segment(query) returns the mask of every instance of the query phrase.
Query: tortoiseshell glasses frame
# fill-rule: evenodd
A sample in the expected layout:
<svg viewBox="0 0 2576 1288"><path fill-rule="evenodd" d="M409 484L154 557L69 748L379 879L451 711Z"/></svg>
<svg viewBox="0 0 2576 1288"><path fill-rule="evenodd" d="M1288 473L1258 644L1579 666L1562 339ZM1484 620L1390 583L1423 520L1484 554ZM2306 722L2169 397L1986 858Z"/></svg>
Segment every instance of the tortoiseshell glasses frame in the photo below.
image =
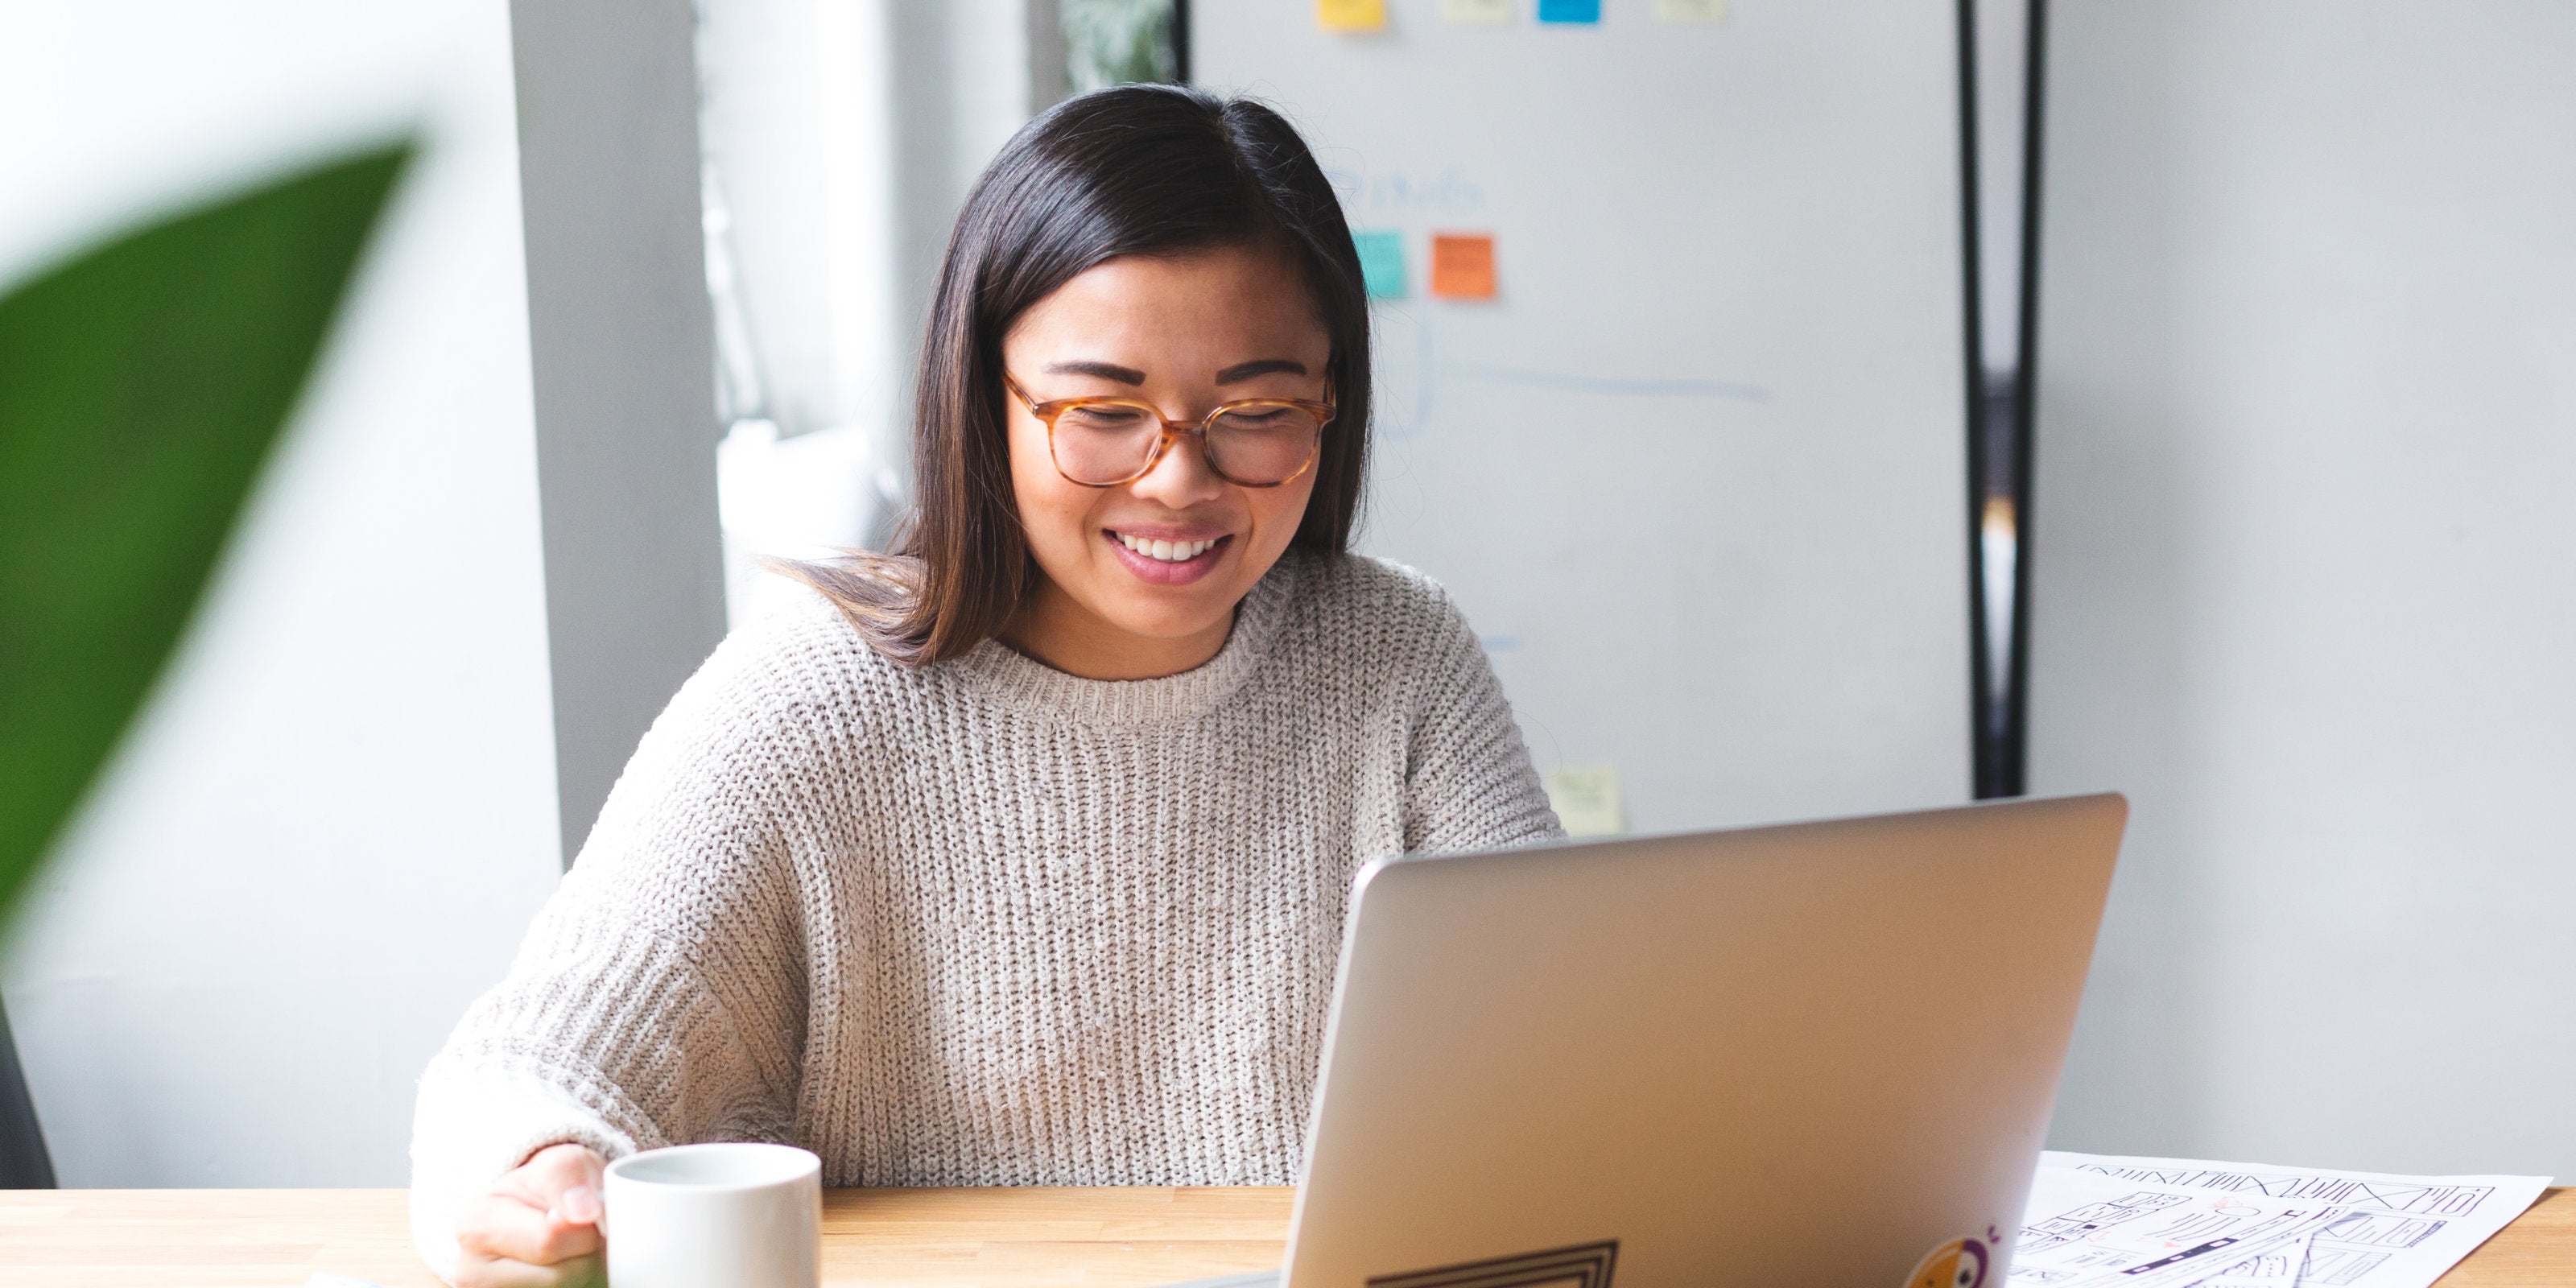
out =
<svg viewBox="0 0 2576 1288"><path fill-rule="evenodd" d="M1195 436L1212 471L1232 484L1257 488L1279 487L1308 473L1319 458L1323 430L1338 415L1335 403L1273 398L1244 399L1222 403L1197 422L1168 420L1152 403L1116 397L1079 397L1038 402L1007 372L1005 386L1047 429L1051 462L1066 481L1094 488L1121 486L1149 475L1176 439ZM1075 418L1074 425L1060 429L1068 415Z"/></svg>

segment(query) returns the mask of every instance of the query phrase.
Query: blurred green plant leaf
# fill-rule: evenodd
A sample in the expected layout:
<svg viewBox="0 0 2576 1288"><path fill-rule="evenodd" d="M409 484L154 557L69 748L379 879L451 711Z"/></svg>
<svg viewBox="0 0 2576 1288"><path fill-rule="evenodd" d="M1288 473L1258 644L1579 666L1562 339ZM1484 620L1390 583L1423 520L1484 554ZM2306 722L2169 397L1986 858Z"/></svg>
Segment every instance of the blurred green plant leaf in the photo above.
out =
<svg viewBox="0 0 2576 1288"><path fill-rule="evenodd" d="M178 642L255 479L305 384L367 237L413 150L407 143L316 166L134 231L43 272L0 298L0 926L152 687Z"/></svg>

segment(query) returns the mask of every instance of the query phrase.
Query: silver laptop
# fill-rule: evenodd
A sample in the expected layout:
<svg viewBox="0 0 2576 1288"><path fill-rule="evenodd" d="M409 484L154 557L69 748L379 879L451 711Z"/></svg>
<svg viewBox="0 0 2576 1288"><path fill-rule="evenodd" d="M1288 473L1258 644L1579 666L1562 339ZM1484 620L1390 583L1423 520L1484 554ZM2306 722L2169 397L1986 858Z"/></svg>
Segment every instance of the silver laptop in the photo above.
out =
<svg viewBox="0 0 2576 1288"><path fill-rule="evenodd" d="M1359 877L1285 1270L1200 1282L1206 1288L1794 1288L1999 1288L2047 1124L2125 819L2125 801L2105 794L1786 826L1373 863Z"/></svg>

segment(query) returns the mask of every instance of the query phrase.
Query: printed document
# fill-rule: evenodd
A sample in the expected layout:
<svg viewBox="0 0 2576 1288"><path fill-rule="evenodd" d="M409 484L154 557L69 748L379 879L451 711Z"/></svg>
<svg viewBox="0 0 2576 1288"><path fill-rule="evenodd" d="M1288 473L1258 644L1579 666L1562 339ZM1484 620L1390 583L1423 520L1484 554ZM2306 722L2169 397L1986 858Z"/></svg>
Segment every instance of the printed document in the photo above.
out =
<svg viewBox="0 0 2576 1288"><path fill-rule="evenodd" d="M2010 1288L2425 1288L2531 1205L2549 1184L2549 1178L2513 1176L2403 1176L2321 1169L2048 1151L2042 1155L2009 1275Z"/></svg>

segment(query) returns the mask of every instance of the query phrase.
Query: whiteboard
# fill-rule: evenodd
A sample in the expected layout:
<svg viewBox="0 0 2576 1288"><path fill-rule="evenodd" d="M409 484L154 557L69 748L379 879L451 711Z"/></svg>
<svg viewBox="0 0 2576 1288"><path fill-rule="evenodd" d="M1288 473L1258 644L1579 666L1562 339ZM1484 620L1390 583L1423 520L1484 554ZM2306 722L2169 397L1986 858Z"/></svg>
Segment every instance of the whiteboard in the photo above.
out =
<svg viewBox="0 0 2576 1288"><path fill-rule="evenodd" d="M1354 228L1401 230L1413 294L1377 305L1378 420L1362 549L1421 568L1452 590L1482 635L1541 767L1614 765L1635 831L1958 802L1970 793L1965 314L1955 6L1945 0L1736 0L1723 24L1661 23L1648 0L1608 0L1598 26L1538 25L1524 0L1508 26L1447 26L1435 0L1392 0L1383 33L1326 33L1298 0L1206 0L1191 9L1192 77L1207 88L1260 95L1295 119L1336 181ZM1443 230L1494 233L1500 294L1488 303L1426 297L1428 235Z"/></svg>

